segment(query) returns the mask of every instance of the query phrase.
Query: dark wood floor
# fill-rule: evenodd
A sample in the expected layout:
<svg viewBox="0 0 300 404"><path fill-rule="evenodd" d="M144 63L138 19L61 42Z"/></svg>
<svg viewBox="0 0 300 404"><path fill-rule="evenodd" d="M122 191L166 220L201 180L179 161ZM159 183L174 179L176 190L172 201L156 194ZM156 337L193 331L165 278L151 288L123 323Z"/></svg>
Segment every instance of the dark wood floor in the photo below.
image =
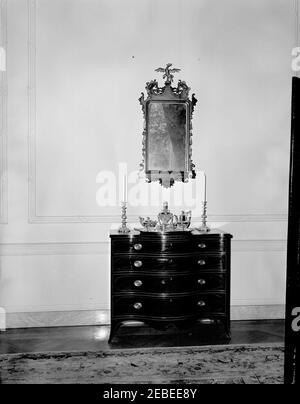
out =
<svg viewBox="0 0 300 404"><path fill-rule="evenodd" d="M126 348L179 346L211 345L223 343L234 344L269 343L284 341L284 320L267 320L263 321L233 321L231 326L232 336L231 341L220 338L223 331L216 326L206 325L200 325L186 331L181 331L170 329L163 331L158 331L145 327L129 326L131 327L121 327L112 344L108 344L109 327L103 326L64 327L42 328L20 329L8 330L0 333L0 354L9 353L52 351L67 351L106 350L118 348Z"/></svg>

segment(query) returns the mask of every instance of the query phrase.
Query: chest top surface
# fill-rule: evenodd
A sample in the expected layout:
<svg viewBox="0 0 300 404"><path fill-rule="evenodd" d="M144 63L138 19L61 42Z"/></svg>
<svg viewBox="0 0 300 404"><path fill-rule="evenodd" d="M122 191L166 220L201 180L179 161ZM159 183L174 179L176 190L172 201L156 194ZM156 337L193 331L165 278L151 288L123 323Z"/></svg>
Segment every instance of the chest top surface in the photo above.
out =
<svg viewBox="0 0 300 404"><path fill-rule="evenodd" d="M126 240L131 240L137 238L142 238L146 240L159 242L160 241L171 240L183 241L189 241L199 237L204 238L213 239L232 238L231 234L218 229L215 229L208 232L202 232L195 230L191 231L175 232L168 232L164 233L158 232L141 232L134 230L129 233L125 234L121 234L116 230L110 230L110 236L112 239Z"/></svg>

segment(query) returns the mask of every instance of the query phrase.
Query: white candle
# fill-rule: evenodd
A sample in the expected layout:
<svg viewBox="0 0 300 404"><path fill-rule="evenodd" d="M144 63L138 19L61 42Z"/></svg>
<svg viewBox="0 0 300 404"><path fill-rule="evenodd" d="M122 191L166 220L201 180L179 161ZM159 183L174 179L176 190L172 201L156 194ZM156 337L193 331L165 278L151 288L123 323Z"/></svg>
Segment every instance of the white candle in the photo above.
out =
<svg viewBox="0 0 300 404"><path fill-rule="evenodd" d="M204 197L203 201L206 202L207 201L206 198L206 190L207 184L206 183L207 181L205 172L203 173L204 175Z"/></svg>
<svg viewBox="0 0 300 404"><path fill-rule="evenodd" d="M123 181L123 195L122 202L127 202L127 174L128 173L124 172Z"/></svg>

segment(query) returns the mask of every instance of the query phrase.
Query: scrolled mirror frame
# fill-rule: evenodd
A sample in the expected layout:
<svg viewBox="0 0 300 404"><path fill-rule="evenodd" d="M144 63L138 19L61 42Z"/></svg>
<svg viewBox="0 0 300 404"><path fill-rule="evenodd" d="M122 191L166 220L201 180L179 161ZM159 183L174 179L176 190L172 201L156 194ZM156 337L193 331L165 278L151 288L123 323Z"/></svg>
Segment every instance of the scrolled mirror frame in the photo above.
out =
<svg viewBox="0 0 300 404"><path fill-rule="evenodd" d="M197 100L193 93L190 101L189 96L190 89L187 85L185 81L179 80L176 88L172 86L173 76L169 74L165 74L163 78L167 78L163 87L159 87L158 83L156 79L146 83L147 99L142 91L139 101L142 107L144 122L142 138L142 161L140 164L140 173L144 173L146 178L146 182L158 181L163 187L168 188L174 185L175 181L188 182L189 178L196 178L195 165L192 160L192 119L194 110ZM188 150L186 150L187 162L187 170L183 171L156 171L146 172L146 161L147 123L147 104L151 101L166 101L175 102L179 100L184 102L187 106L187 120ZM167 68L171 65L169 64L164 72L168 72ZM156 71L161 71L164 69L161 68ZM175 71L179 71L179 69L172 69Z"/></svg>

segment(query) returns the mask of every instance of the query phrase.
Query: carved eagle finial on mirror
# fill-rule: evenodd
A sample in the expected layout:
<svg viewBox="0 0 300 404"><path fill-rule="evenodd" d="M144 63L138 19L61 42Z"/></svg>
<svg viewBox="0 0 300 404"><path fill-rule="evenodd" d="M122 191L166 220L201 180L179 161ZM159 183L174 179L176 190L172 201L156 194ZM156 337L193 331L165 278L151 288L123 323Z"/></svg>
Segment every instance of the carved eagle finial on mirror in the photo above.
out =
<svg viewBox="0 0 300 404"><path fill-rule="evenodd" d="M154 70L157 72L161 72L164 73L163 78L164 79L166 79L166 82L164 82L170 84L173 82L174 76L172 73L176 73L181 71L181 69L175 68L170 69L170 68L172 65L172 63L168 63L166 66L166 68L162 68L160 67Z"/></svg>

